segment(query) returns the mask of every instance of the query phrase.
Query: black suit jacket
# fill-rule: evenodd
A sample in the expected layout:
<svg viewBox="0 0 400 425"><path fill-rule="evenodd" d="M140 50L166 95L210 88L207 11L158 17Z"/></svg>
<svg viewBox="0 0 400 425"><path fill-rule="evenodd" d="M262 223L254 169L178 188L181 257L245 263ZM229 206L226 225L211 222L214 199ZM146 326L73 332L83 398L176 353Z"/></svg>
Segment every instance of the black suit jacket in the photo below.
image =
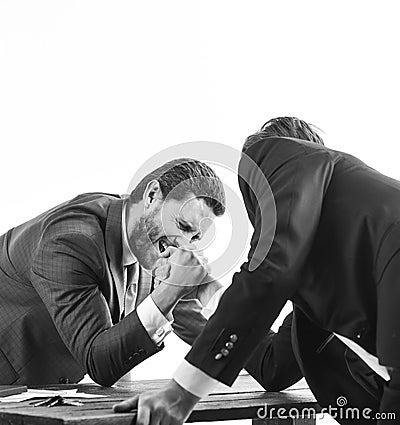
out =
<svg viewBox="0 0 400 425"><path fill-rule="evenodd" d="M356 158L309 142L285 138L267 138L250 147L247 153L258 166L270 185L275 200L260 199L253 193L248 182L254 182L255 171L244 158L239 165L239 182L249 216L255 230L252 238L249 260L256 254L262 263L252 272L248 263L243 264L240 272L234 275L232 284L224 294L216 311L186 357L189 362L220 381L231 385L264 333L271 325L288 299L316 326L329 332L335 332L354 340L367 351L378 356L382 364L396 368L400 366L400 325L398 303L400 287L398 279L400 238L400 184L372 169ZM263 216L272 217L267 207L275 205L277 221L271 248L268 232L261 231ZM381 408L396 399L400 405L400 388L385 387ZM233 334L237 341L227 357L216 356ZM263 258L256 249L258 243L266 248Z"/></svg>
<svg viewBox="0 0 400 425"><path fill-rule="evenodd" d="M162 348L155 345L142 325L135 310L120 321L125 290L123 278L121 230L122 200L119 196L97 193L78 196L9 231L0 238L0 383L36 385L63 382L78 382L87 372L95 382L105 385L111 385L136 365ZM187 300L175 308L178 319L176 325L178 335L188 341L205 320L200 315L200 306Z"/></svg>
<svg viewBox="0 0 400 425"><path fill-rule="evenodd" d="M385 381L370 368L367 364L331 333L318 327L307 318L296 306L293 313L288 315L276 334L271 331L264 337L251 356L247 364L246 368L250 373L267 391L280 391L291 385L304 376L322 408L328 413L330 407L339 409L338 399L346 398L345 408L354 409L354 415L359 414L358 423L372 424L377 422L373 419L378 411L384 388ZM343 414L342 417L335 417L340 424L352 424L357 416ZM368 418L362 415L363 409L367 409ZM332 415L338 415L339 411L331 410Z"/></svg>

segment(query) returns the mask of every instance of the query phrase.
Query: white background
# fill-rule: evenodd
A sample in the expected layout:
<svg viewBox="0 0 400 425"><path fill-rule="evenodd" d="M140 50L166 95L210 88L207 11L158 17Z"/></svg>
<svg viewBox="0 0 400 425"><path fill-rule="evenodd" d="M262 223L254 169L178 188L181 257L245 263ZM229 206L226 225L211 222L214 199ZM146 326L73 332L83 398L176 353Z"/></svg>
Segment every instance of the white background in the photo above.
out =
<svg viewBox="0 0 400 425"><path fill-rule="evenodd" d="M347 151L359 157L375 168L395 178L400 178L399 154L399 19L397 1L320 1L244 1L226 0L178 1L26 0L0 0L0 186L1 190L0 233L69 198L86 191L124 192L134 172L148 157L173 144L198 140L217 141L240 149L243 139L269 118L282 115L294 115L314 123L324 130L326 143L333 148ZM169 376L187 348L173 340L164 352L137 369L137 377Z"/></svg>

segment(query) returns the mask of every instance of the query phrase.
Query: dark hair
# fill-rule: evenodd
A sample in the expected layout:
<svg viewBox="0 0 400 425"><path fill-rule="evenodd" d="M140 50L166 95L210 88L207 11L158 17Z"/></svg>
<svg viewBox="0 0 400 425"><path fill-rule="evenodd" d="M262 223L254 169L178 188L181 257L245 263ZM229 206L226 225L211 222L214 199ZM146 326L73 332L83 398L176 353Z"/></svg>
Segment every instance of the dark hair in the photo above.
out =
<svg viewBox="0 0 400 425"><path fill-rule="evenodd" d="M310 141L319 144L324 145L322 137L318 134L319 128L302 120L295 117L277 117L268 121L255 133L247 137L243 146L243 152L247 150L251 146L258 141L268 137L290 137Z"/></svg>
<svg viewBox="0 0 400 425"><path fill-rule="evenodd" d="M180 158L168 162L159 167L144 177L132 191L130 195L131 202L139 202L142 198L145 189L148 183L153 180L157 180L160 185L162 195L164 200L168 194L172 199L180 200L191 194L204 200L207 206L211 208L217 217L225 213L225 193L222 182L211 168L204 163L194 159L188 158Z"/></svg>

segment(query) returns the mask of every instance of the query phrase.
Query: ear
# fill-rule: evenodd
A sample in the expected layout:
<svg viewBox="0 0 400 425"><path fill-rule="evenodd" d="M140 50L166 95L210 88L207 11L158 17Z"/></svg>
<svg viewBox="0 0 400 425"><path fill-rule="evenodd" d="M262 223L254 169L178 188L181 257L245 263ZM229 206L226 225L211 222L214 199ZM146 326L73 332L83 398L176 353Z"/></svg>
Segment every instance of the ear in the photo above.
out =
<svg viewBox="0 0 400 425"><path fill-rule="evenodd" d="M158 181L156 180L151 180L147 185L144 191L143 196L143 200L145 208L149 208L154 201L158 200L162 200L163 198L160 185Z"/></svg>

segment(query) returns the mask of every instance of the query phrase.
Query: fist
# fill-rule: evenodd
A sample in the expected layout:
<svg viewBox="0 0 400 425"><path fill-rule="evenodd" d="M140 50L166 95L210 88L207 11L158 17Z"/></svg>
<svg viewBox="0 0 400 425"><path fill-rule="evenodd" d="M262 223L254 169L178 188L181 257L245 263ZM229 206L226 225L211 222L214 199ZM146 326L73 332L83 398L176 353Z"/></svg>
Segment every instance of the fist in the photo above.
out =
<svg viewBox="0 0 400 425"><path fill-rule="evenodd" d="M167 258L161 258L156 261L155 266L152 273L154 277L154 287L157 287L162 281L166 281L169 277L171 268L171 264L169 262Z"/></svg>
<svg viewBox="0 0 400 425"><path fill-rule="evenodd" d="M156 271L158 279L170 285L191 287L204 284L207 280L209 269L206 258L201 251L195 252L195 245L189 245L178 248L170 247L161 254L164 258L159 260L160 264ZM167 262L163 262L162 259L167 260Z"/></svg>

